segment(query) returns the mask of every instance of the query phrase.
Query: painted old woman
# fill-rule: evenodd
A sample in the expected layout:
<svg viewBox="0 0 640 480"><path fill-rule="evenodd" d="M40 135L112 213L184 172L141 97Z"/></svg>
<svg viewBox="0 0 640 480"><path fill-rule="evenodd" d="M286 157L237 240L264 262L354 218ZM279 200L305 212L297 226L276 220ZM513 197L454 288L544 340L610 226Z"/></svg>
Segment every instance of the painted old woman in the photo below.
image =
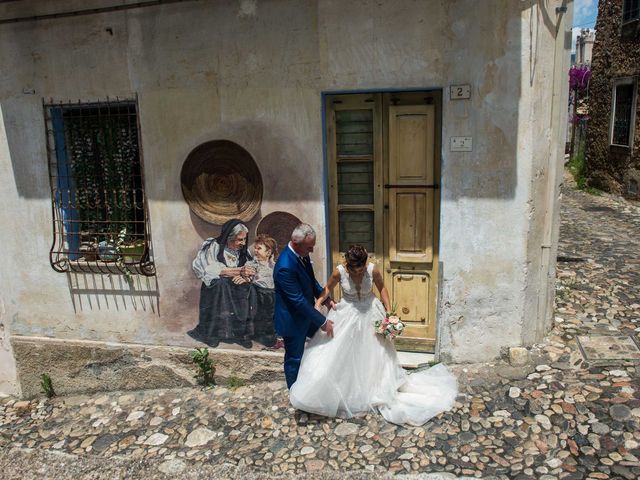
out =
<svg viewBox="0 0 640 480"><path fill-rule="evenodd" d="M194 273L202 281L199 312L199 324L187 334L215 348L221 341L228 343L237 343L246 348L252 347L251 309L249 297L251 296L251 279L256 273L255 269L246 263L253 259L247 248L248 238L248 227L239 219L231 219L223 225L220 235L215 238L208 238L201 246L192 265Z"/></svg>

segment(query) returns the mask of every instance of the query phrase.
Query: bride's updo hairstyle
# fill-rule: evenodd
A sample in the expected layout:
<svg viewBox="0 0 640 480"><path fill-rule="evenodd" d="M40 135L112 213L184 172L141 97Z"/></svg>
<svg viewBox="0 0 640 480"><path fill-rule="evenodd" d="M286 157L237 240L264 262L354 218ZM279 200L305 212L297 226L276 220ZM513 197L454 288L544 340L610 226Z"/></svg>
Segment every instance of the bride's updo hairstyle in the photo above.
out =
<svg viewBox="0 0 640 480"><path fill-rule="evenodd" d="M351 245L345 254L345 261L347 265L353 268L363 267L366 263L368 258L368 254L366 250L363 246L359 245Z"/></svg>

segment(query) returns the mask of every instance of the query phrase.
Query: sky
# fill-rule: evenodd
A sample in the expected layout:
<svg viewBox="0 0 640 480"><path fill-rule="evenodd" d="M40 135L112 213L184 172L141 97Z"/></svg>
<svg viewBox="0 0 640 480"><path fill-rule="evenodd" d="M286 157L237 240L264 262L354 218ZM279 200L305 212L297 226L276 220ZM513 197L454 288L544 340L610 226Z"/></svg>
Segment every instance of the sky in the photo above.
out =
<svg viewBox="0 0 640 480"><path fill-rule="evenodd" d="M598 0L575 0L574 5L574 13L572 34L572 52L575 52L575 39L581 29L586 28L594 29L596 20L598 4Z"/></svg>

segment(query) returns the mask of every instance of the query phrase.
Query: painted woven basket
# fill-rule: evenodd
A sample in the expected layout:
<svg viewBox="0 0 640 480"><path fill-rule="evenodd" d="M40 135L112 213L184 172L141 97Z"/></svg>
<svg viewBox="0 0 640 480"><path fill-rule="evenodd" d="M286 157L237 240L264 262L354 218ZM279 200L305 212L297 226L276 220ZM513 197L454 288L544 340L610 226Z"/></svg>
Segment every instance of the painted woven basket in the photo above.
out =
<svg viewBox="0 0 640 480"><path fill-rule="evenodd" d="M192 212L201 219L212 224L220 225L233 217L246 222L252 219L260 209L263 193L263 184L260 172L250 153L238 144L227 140L216 140L201 144L188 155L181 169L181 183L183 195Z"/></svg>

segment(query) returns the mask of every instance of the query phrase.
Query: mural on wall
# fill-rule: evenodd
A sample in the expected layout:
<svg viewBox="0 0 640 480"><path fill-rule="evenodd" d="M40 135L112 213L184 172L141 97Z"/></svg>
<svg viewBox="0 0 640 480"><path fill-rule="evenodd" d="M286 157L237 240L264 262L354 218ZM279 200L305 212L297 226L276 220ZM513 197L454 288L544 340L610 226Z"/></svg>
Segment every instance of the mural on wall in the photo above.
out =
<svg viewBox="0 0 640 480"><path fill-rule="evenodd" d="M194 149L187 157L181 171L181 183L183 195L192 212L206 222L216 225L221 225L234 217L247 223L257 214L261 206L263 191L262 177L257 165L249 152L234 142L226 140L216 140L203 143Z"/></svg>
<svg viewBox="0 0 640 480"><path fill-rule="evenodd" d="M218 237L207 239L202 245L193 262L193 270L198 278L202 280L199 311L199 324L188 334L194 338L215 348L220 342L235 343L250 349L254 340L266 346L274 346L276 340L273 328L273 280L272 276L275 242L271 237L263 236L255 240L251 254L248 247L249 237L248 227L238 219L231 219L223 225L221 233Z"/></svg>
<svg viewBox="0 0 640 480"><path fill-rule="evenodd" d="M266 235L270 236L276 240L277 246L281 249L285 247L290 240L291 234L295 228L297 226L302 223L300 219L293 215L286 212L277 211L269 214L262 218L256 229L256 233L259 235Z"/></svg>
<svg viewBox="0 0 640 480"><path fill-rule="evenodd" d="M301 221L287 212L273 212L263 217L256 229L256 235L252 237L247 224L259 211L262 199L262 180L259 169L250 154L239 145L224 139L205 143L195 148L186 159L181 172L182 191L193 214L211 224L222 225L219 236L205 239L192 262L193 272L201 281L198 325L187 332L192 338L215 348L219 343L240 345L245 348L279 348L272 320L275 302L274 293L273 270L280 248L286 248L292 231Z"/></svg>

